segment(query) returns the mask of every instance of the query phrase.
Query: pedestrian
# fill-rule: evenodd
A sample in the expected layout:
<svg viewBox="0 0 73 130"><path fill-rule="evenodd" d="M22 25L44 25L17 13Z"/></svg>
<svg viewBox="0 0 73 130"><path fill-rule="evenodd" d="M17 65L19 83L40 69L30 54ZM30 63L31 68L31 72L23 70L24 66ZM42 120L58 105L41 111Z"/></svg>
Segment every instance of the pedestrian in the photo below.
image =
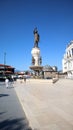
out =
<svg viewBox="0 0 73 130"><path fill-rule="evenodd" d="M26 77L24 77L24 81L26 84Z"/></svg>
<svg viewBox="0 0 73 130"><path fill-rule="evenodd" d="M7 78L6 77L5 82L6 88L8 88L9 84L9 79Z"/></svg>

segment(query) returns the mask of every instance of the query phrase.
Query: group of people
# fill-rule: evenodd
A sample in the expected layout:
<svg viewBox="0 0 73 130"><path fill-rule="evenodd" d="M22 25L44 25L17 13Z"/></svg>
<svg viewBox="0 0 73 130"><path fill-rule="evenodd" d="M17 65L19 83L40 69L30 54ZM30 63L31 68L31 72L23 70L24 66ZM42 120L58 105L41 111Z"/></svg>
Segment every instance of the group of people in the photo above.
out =
<svg viewBox="0 0 73 130"><path fill-rule="evenodd" d="M7 89L9 86L9 85L13 86L14 80L15 82L14 78L10 78L6 77L5 81L5 85ZM26 83L26 77L23 78L25 83ZM22 83L22 79L21 78L20 83Z"/></svg>

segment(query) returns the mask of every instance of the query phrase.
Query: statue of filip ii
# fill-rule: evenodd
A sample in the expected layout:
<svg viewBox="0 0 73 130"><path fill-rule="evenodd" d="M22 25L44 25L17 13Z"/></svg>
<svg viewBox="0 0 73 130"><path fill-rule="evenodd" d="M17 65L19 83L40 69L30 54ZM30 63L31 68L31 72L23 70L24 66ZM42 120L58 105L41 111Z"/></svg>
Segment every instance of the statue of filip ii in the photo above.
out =
<svg viewBox="0 0 73 130"><path fill-rule="evenodd" d="M38 47L38 44L40 36L39 36L37 28L35 28L33 32L34 34L34 47Z"/></svg>

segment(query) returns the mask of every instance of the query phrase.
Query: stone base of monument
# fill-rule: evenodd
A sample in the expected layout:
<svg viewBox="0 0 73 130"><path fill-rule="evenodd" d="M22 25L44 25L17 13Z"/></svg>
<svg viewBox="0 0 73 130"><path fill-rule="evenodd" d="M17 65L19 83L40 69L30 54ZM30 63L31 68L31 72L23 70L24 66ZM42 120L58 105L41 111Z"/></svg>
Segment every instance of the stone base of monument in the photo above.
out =
<svg viewBox="0 0 73 130"><path fill-rule="evenodd" d="M31 69L35 71L42 71L43 67L44 66L30 66L30 70Z"/></svg>
<svg viewBox="0 0 73 130"><path fill-rule="evenodd" d="M41 70L42 72L43 66L30 66L30 69L34 71L35 75L34 74L33 78L42 78L42 75L40 75Z"/></svg>

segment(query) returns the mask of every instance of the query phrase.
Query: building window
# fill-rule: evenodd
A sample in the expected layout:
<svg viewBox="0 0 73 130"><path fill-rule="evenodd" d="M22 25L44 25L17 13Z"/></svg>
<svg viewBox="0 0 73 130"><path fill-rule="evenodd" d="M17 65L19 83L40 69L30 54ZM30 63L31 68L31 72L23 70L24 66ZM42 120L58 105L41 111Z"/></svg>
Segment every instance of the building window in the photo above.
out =
<svg viewBox="0 0 73 130"><path fill-rule="evenodd" d="M68 55L70 58L70 49Z"/></svg>
<svg viewBox="0 0 73 130"><path fill-rule="evenodd" d="M73 47L72 49L72 57L73 55Z"/></svg>
<svg viewBox="0 0 73 130"><path fill-rule="evenodd" d="M68 57L68 51L67 53L67 59Z"/></svg>

